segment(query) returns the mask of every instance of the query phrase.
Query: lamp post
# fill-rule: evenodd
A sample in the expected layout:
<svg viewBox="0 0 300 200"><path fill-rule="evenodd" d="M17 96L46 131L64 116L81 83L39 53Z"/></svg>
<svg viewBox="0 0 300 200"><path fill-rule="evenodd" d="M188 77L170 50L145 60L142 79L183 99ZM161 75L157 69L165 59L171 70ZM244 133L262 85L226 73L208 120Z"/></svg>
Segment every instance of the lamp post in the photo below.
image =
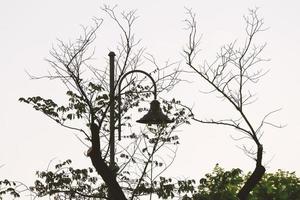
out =
<svg viewBox="0 0 300 200"><path fill-rule="evenodd" d="M115 52L111 52L107 55L109 56L110 72L110 91L109 95L110 99L110 138L109 142L110 154L110 159L109 166L111 170L115 173L115 98L116 100L115 93L115 88L119 88L118 89L118 97L117 95L118 101L118 139L121 140L121 86L122 82L127 75L134 73L141 73L149 77L152 82L154 90L153 92L154 100L150 104L150 108L147 114L140 119L136 121L139 123L150 124L164 124L173 122L173 120L169 119L161 110L159 101L157 99L157 89L156 84L154 80L149 73L141 70L133 70L126 73L121 77L119 81L117 86L115 87L114 72L115 64L114 66L115 60ZM110 200L112 195L109 195Z"/></svg>

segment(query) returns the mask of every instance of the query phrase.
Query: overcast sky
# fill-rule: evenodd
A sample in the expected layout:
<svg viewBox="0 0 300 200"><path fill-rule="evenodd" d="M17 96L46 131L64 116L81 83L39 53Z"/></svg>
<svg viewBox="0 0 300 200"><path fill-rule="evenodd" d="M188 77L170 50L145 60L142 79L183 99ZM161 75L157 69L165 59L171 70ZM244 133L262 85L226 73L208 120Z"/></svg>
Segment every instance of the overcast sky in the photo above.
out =
<svg viewBox="0 0 300 200"><path fill-rule="evenodd" d="M32 181L36 170L45 170L51 159L62 160L70 157L74 162L74 166L82 167L91 166L89 159L84 156L86 149L71 132L60 127L42 114L35 111L29 106L18 102L18 97L39 95L48 98L64 95L60 82L44 80L33 81L26 75L25 70L35 74L46 74L50 66L43 60L49 56L49 51L58 38L66 41L80 35L80 24L88 25L93 17L106 17L100 8L105 3L118 4L118 10L136 9L139 17L135 30L138 38L142 38L142 44L162 63L167 60L176 61L182 59L180 54L187 38L183 23L185 7L190 8L196 13L200 31L203 35L201 43L201 58L213 59L221 45L237 40L242 41L244 28L243 15L248 14L248 8L259 7L259 15L264 18L268 30L260 34L258 43L268 42L263 56L272 60L263 65L269 72L256 87L258 99L246 112L255 123L268 112L279 108L283 109L271 118L272 122L288 125L282 129L266 128L262 141L265 148L264 162L269 172L279 168L300 173L300 161L298 157L300 153L300 122L299 117L300 105L299 78L300 68L299 64L300 42L300 2L295 0L279 1L274 0L248 1L235 0L219 1L215 0L205 1L194 0L186 1L174 1L170 0L158 1L133 0L129 1L65 0L13 0L7 1L1 0L0 5L0 86L1 90L0 107L0 167L0 179L7 178L23 181L28 184ZM190 127L182 128L179 134L181 139L177 157L173 165L167 173L173 176L199 178L205 173L210 172L216 163L228 169L238 167L246 171L252 170L255 166L255 162L247 157L237 146L243 145L247 141L235 141L229 136L237 134L233 130L193 123ZM221 103L214 94L206 95L196 92L208 86L193 81L190 85L182 84L171 94L182 97L182 101L197 108L197 115L201 117L214 117L221 113L231 112L231 106ZM119 35L110 23L105 21L103 27L98 33L99 43L95 44L99 60L104 60L110 50L114 50ZM188 156L192 152L194 156Z"/></svg>

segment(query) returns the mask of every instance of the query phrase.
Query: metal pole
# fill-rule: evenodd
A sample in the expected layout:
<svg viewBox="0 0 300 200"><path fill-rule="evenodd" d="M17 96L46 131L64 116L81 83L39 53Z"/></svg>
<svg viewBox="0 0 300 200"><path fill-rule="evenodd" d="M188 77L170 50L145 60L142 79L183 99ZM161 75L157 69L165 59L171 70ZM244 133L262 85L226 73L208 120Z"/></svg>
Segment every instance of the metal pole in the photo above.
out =
<svg viewBox="0 0 300 200"><path fill-rule="evenodd" d="M114 132L115 128L115 104L114 77L114 67L115 69L114 63L115 59L114 61L115 53L113 52L111 52L107 55L109 55L110 71L110 95L109 93L110 101L110 139L109 143L110 151L110 161L109 166L114 175L114 179L115 177L115 134ZM110 200L111 199L112 200L112 195L110 194L110 190L108 190L108 195Z"/></svg>

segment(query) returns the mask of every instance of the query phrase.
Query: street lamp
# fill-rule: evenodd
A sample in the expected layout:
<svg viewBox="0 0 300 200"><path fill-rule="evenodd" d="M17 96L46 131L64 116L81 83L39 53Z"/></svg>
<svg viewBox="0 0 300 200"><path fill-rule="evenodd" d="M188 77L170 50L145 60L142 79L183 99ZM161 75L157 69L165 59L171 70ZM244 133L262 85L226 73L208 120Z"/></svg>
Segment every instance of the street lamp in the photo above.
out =
<svg viewBox="0 0 300 200"><path fill-rule="evenodd" d="M153 84L154 91L153 89L154 100L150 104L150 108L147 114L144 115L141 119L137 120L138 123L151 124L164 124L173 122L174 120L169 119L162 111L159 101L157 99L157 88L156 84L154 80L149 73L141 70L133 70L126 73L121 77L117 87L118 89L118 116L117 114L118 120L118 139L121 140L121 107L120 109L121 103L121 86L122 82L127 75L134 73L141 73L149 77ZM114 51L109 53L110 69L110 95L109 93L110 99L110 139L109 143L110 151L110 167L113 171L115 163L114 156L115 158L115 132L114 134L115 126L115 99L114 70L115 66L114 65L115 60L114 59L115 55Z"/></svg>
<svg viewBox="0 0 300 200"><path fill-rule="evenodd" d="M144 115L141 119L137 120L138 123L151 124L164 124L173 122L174 120L169 119L161 110L159 101L157 99L157 87L155 82L151 75L144 71L140 70L133 70L126 73L122 76L117 84L116 88L118 88L118 116L117 114L118 120L118 139L121 140L121 86L122 82L127 75L134 73L142 73L148 77L149 77L153 84L154 92L153 90L154 100L150 104L150 108L147 114ZM109 93L110 101L110 138L109 142L110 154L110 159L109 166L113 173L115 178L115 125L115 92L114 77L115 59L114 61L115 53L111 52L107 55L109 56L110 72L110 95ZM108 193L109 199L113 199L109 189Z"/></svg>
<svg viewBox="0 0 300 200"><path fill-rule="evenodd" d="M121 138L121 107L121 86L122 82L127 75L134 73L142 73L147 76L149 77L153 84L154 89L153 93L154 97L154 99L150 104L150 108L147 114L146 114L140 119L135 122L147 124L164 124L173 122L173 120L169 119L161 110L159 101L157 99L157 89L156 84L153 78L147 72L140 70L133 70L124 74L120 79L118 87L118 94L119 92L118 99L118 120L119 120L118 124L119 124L118 128L119 136L119 141Z"/></svg>

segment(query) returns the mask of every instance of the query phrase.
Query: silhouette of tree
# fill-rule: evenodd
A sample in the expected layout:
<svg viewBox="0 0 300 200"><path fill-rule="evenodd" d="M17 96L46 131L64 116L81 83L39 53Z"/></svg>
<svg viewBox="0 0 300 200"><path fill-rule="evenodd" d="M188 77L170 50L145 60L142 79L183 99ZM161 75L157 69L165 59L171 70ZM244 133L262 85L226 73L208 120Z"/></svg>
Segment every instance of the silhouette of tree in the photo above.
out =
<svg viewBox="0 0 300 200"><path fill-rule="evenodd" d="M173 196L179 199L188 200L234 200L239 198L235 195L242 187L245 181L246 181L251 177L251 173L244 174L242 170L238 168L236 168L229 170L225 170L217 164L211 173L208 173L198 181L192 179L188 180L175 180L165 179L160 183L160 187L156 190L163 198ZM259 183L249 195L248 199L251 200L275 200L298 199L300 198L300 179L292 172L279 170L274 173L267 173L263 175Z"/></svg>
<svg viewBox="0 0 300 200"><path fill-rule="evenodd" d="M263 19L259 18L257 13L257 9L249 9L249 15L244 17L246 24L245 33L246 31L246 38L240 47L236 41L222 47L213 62L204 61L204 64L196 65L195 63L198 56L200 37L197 33L198 29L194 13L189 9L187 9L188 18L185 20L189 34L188 41L184 53L187 65L199 78L204 80L210 85L212 89L209 93L217 93L224 100L231 104L239 116L238 119L233 118L217 120L215 119L207 120L203 120L196 117L192 109L187 107L191 113L193 120L201 123L208 124L228 126L234 128L242 133L241 139L250 139L256 146L256 150L243 146L242 149L246 154L255 160L256 164L254 171L237 194L238 198L242 200L247 199L249 194L262 178L265 172L265 168L262 164L263 152L263 146L260 140L263 133L262 128L266 125L270 125L276 127L281 127L266 121L269 116L278 110L273 111L265 115L259 124L255 125L246 113L244 108L248 105L254 102L254 94L251 90L251 86L259 81L261 77L265 75L266 71L261 68L258 69L259 64L268 60L261 57L266 44L258 45L253 42L258 34L265 30Z"/></svg>
<svg viewBox="0 0 300 200"><path fill-rule="evenodd" d="M9 195L13 196L14 197L18 197L20 196L18 192L17 190L16 192L16 188L17 184L15 182L7 180L6 178L5 180L1 180L0 183L0 200L2 200L2 196Z"/></svg>
<svg viewBox="0 0 300 200"><path fill-rule="evenodd" d="M251 175L251 173L244 173L241 169L237 168L226 170L222 168L217 164L211 173L207 173L200 180L188 179L180 180L172 178L161 177L152 183L152 188L142 184L137 191L137 195L145 195L154 194L162 199L166 199L170 198L174 199L193 200L233 200L237 199L236 194L241 188L243 184ZM55 165L54 169L49 169L37 172L38 179L35 181L34 185L28 188L30 192L30 196L35 197L50 196L56 199L83 199L87 200L92 199L107 199L107 186L100 181L97 175L92 168L74 169L71 165L71 160L67 160ZM265 173L261 180L249 195L249 200L259 200L263 199L270 200L300 199L300 179L292 172L279 170L274 173ZM0 199L9 195L15 197L19 197L23 191L17 189L17 183L6 180L0 182ZM9 185L9 187L2 187L2 185Z"/></svg>
<svg viewBox="0 0 300 200"><path fill-rule="evenodd" d="M116 86L126 72L140 68L142 63L147 62L152 69L147 68L156 81L159 93L169 91L180 81L178 77L179 71L177 65L173 63L160 66L152 55L145 53L145 49L140 47L140 40L136 40L133 31L133 27L137 18L135 11L123 12L119 15L115 11L116 7L103 6L103 10L118 27L121 34L120 42L117 48L115 84L115 94L122 97L121 114L124 123L119 124L115 120L116 127L121 126L127 127L126 131L122 132L121 141L116 141L116 153L117 161L113 167L109 167L110 146L109 125L110 121L109 114L110 105L109 88L109 73L107 68L97 67L91 64L95 53L91 47L96 38L96 32L101 29L103 19L94 19L94 27L83 27L83 34L75 42L68 42L58 41L58 45L50 51L51 58L47 59L53 71L45 76L31 76L32 80L43 78L61 80L66 89L67 104L59 105L52 99L46 99L39 96L23 98L19 101L32 105L34 109L41 112L60 125L75 132L79 140L88 147L87 155L96 171L103 180L99 182L98 178L90 175L94 169L74 169L67 166L72 162L68 160L55 166L56 171L39 172L37 181L29 190L37 196L53 196L58 199L62 198L79 199L107 198L120 199L136 199L141 196L155 194L161 198L185 197L183 199L216 199L223 194L230 199L238 192L237 197L242 200L247 199L251 191L258 185L265 173L265 168L262 164L263 148L260 139L264 125L277 126L268 122L267 118L276 111L268 113L261 121L259 125L255 126L245 112L244 107L252 103L254 95L246 88L252 83L256 83L266 72L254 69L256 65L267 60L260 57L266 45L257 46L253 43L257 34L265 30L263 26L263 20L258 17L257 10L250 10L249 16L245 17L246 25L246 37L244 45L237 47L236 41L224 46L217 55L217 59L211 63L206 62L198 68L195 64L198 53L199 40L195 15L191 10L187 10L189 17L186 21L189 31L188 42L184 52L187 65L193 72L212 86L212 91L217 93L232 106L239 115L240 119L202 120L196 117L192 109L176 99L161 100L164 112L174 117L176 121L169 126L147 126L142 129L133 125L130 113L135 112L148 111L144 104L152 99L151 84L149 87L146 77L139 74L133 74L125 79L125 83L122 87L121 93L117 93ZM172 179L160 176L172 163L175 157L179 137L173 132L176 128L185 123L189 123L189 117L198 122L208 124L228 126L237 129L247 138L251 139L256 146L256 151L243 147L244 152L256 161L256 167L252 174L243 178L239 177L241 171L237 169L223 174L222 169L216 168L218 174L215 178L218 182L212 181L208 184L209 177L201 181L197 191L194 180L184 180L174 183ZM227 185L221 181L230 182L231 189L227 191ZM209 195L201 194L209 189ZM216 196L208 196L216 191Z"/></svg>
<svg viewBox="0 0 300 200"><path fill-rule="evenodd" d="M95 67L89 64L94 55L90 45L96 40L96 33L101 27L103 19L94 19L94 27L83 27L83 34L74 42L65 43L59 39L57 46L50 51L51 58L47 60L52 68L52 72L45 76L34 76L30 75L32 79L46 78L51 80L56 79L61 80L67 90L66 95L69 101L64 105L59 105L53 100L38 96L18 99L22 102L32 105L34 109L41 112L60 125L82 134L76 136L89 148L87 152L96 171L102 178L114 199L133 199L142 194L141 186L151 187L152 184L172 163L177 151L178 137L173 133L177 127L187 122L188 118L184 108L180 106L178 100L162 100L162 107L164 112L174 117L174 123L168 126L160 125L144 126L143 129L133 126L130 112L140 112L148 110L148 104L145 108L145 102L152 100L152 85L149 86L146 77L139 74L133 74L125 78L119 95L116 89L121 77L127 72L141 67L142 62L141 58L145 57L148 62L147 70L156 81L158 94L170 90L179 81L178 76L179 71L173 68L176 63L167 64L163 66L159 66L151 55L145 53L145 49L139 47L140 40L136 40L132 30L136 20L135 11L123 12L119 15L115 11L116 7L103 6L103 10L119 28L121 36L117 51L115 75L115 94L122 97L121 114L124 123L120 124L115 121L115 127L122 126L128 127L127 132L122 132L121 141L116 141L116 153L117 161L113 168L109 166L110 149L109 124L110 120L109 115L110 104L109 89L109 73L106 68ZM39 190L37 196L56 194L55 182L44 190L39 189L43 186L39 183L34 187ZM80 190L76 190L75 193L69 190L68 195L76 195L87 196ZM107 193L97 193L98 197L107 198ZM43 174L38 175L42 177L50 177L54 174ZM68 183L70 179L62 179ZM162 151L167 154L160 154Z"/></svg>

